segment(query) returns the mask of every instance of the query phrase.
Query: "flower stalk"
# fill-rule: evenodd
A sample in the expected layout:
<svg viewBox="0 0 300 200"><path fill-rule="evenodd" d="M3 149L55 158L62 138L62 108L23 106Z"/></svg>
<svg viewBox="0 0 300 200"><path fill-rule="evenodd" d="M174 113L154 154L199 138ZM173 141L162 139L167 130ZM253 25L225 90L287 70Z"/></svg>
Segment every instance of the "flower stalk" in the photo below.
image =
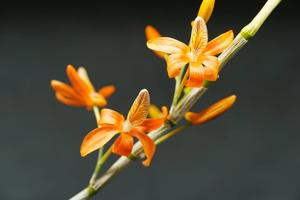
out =
<svg viewBox="0 0 300 200"><path fill-rule="evenodd" d="M104 147L103 147L99 149L97 159L96 165L90 180L89 183L90 187L93 187L93 185L98 176L99 172L100 172L101 168L105 161L103 162L102 158L104 149ZM93 112L95 116L96 120L97 125L100 120L100 115L99 108L97 106L93 106Z"/></svg>

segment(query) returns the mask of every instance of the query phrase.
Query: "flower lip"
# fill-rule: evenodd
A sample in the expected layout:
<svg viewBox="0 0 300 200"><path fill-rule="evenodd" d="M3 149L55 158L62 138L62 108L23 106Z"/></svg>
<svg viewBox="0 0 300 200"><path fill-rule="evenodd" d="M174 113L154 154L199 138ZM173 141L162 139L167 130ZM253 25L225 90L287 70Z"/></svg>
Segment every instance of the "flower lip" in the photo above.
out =
<svg viewBox="0 0 300 200"><path fill-rule="evenodd" d="M130 124L129 120L125 120L125 122L123 124L123 131L126 132L130 132L130 131L133 127L131 123Z"/></svg>

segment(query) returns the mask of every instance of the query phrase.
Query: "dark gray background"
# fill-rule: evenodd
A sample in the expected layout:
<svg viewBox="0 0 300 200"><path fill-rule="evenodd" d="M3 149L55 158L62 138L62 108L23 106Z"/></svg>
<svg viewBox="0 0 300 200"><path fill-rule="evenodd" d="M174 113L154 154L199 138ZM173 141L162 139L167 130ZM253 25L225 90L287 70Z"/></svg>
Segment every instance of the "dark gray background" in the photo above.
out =
<svg viewBox="0 0 300 200"><path fill-rule="evenodd" d="M55 4L47 2L1 3L0 8L0 112L0 127L1 131L0 146L0 199L67 199L83 188L87 183L95 163L96 153L84 158L79 156L79 146L84 135L96 126L93 115L82 109L63 106L56 101L49 85L51 78L66 81L65 68L67 64L82 65L87 67L96 86L115 83L119 91L109 100L109 106L126 114L133 99L141 88L148 88L151 94L152 101L159 105L169 104L173 89L173 81L167 78L165 64L145 47L144 28L146 24L153 24L164 34L187 42L190 35L190 22L196 15L201 0L179 1L166 1L91 2L71 3L64 2ZM146 200L151 199L196 200L200 199L211 200L293 200L300 199L300 135L298 130L299 122L299 77L300 67L298 66L299 26L296 14L296 5L292 5L292 1L284 1L262 28L254 39L229 63L221 74L218 83L213 85L193 110L198 110L228 95L235 94L239 97L236 105L228 113L214 121L199 127L193 127L160 146L150 168L145 168L137 161L111 182L95 199L115 199ZM215 12L208 26L211 38L230 29L236 33L251 20L263 4L263 0L239 2L232 0L217 0Z"/></svg>

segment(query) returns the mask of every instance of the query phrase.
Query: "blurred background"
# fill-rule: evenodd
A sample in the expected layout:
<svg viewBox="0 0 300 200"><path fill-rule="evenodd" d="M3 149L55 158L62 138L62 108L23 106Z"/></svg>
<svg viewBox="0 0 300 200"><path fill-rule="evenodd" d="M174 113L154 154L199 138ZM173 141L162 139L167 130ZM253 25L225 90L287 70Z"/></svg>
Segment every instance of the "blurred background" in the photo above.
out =
<svg viewBox="0 0 300 200"><path fill-rule="evenodd" d="M169 105L173 89L174 82L167 77L165 63L145 47L144 28L147 24L152 24L165 36L171 36L187 43L190 35L190 21L196 17L201 0L170 1L94 1L75 3L62 2L56 3L44 1L34 2L1 2L0 11L0 130L1 134L0 145L0 199L16 200L21 199L67 199L85 187L94 168L96 152L83 159L79 154L79 147L83 138L87 132L96 127L94 116L84 109L67 107L57 102L49 85L51 78L68 82L65 73L66 64L86 67L96 88L108 84L115 84L118 92L110 98L108 107L126 114L139 89L146 88L150 91L152 102L158 105ZM284 199L293 200L300 199L300 136L298 128L299 124L299 75L300 69L296 62L299 43L299 19L296 15L296 6L291 5L293 1L283 1L257 34L223 70L217 83L211 86L209 90L192 110L197 111L226 96L233 94L238 95L238 101L230 111L214 121L199 127L193 127L171 139L159 148L150 168L145 168L137 161L120 174L103 190L93 199L113 199L148 200L152 199L193 200L203 199L208 200L280 200ZM208 25L210 39L230 29L236 33L253 18L266 1L260 0L243 2L232 0L217 0L214 13Z"/></svg>

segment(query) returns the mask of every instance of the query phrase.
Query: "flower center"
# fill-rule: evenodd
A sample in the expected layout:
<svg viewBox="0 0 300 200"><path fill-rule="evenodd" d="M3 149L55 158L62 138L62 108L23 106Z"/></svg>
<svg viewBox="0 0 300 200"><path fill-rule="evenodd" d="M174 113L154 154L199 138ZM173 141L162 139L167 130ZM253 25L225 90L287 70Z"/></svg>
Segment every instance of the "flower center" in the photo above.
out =
<svg viewBox="0 0 300 200"><path fill-rule="evenodd" d="M126 120L123 125L123 131L125 132L129 132L132 128L132 124L127 120Z"/></svg>

